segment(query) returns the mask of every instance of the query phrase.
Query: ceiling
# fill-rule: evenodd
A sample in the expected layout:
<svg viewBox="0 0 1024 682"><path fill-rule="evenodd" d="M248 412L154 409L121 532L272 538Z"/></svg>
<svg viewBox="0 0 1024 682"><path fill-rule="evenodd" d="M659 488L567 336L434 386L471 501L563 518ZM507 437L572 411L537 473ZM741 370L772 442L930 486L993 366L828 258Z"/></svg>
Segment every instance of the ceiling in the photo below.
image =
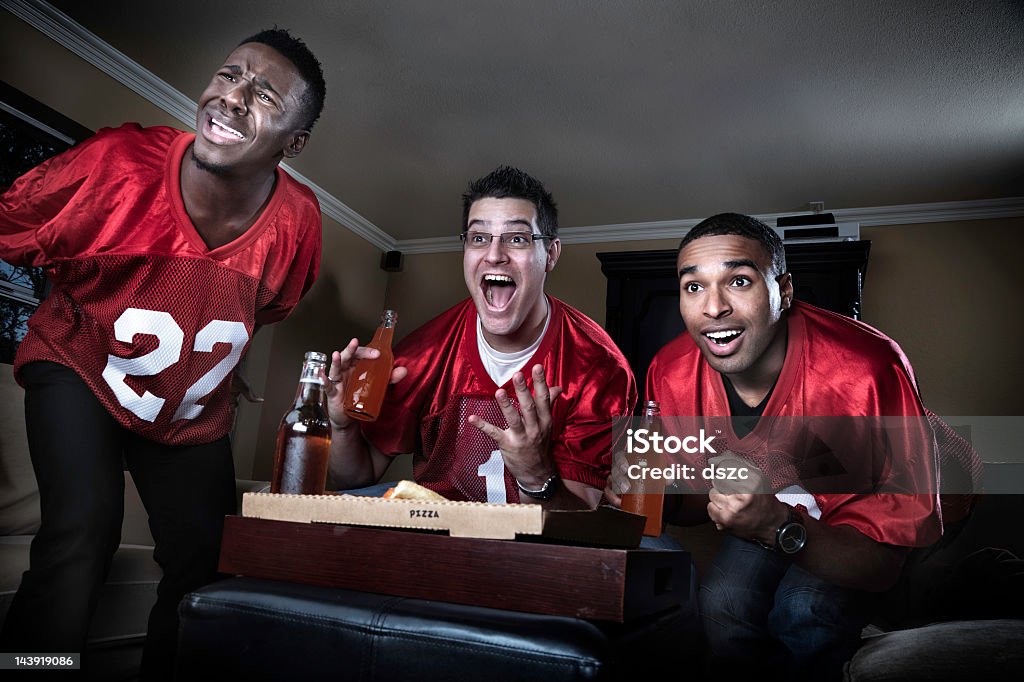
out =
<svg viewBox="0 0 1024 682"><path fill-rule="evenodd" d="M400 241L456 234L461 216L460 195L469 180L508 162L542 179L558 200L562 228L692 219L727 210L764 214L806 211L810 201L824 201L826 210L1021 196L1024 166L1024 1L932 0L845 2L789 1L425 0L287 2L283 0L141 2L52 0L52 5L194 101L223 57L245 36L275 24L303 37L324 64L328 90L326 108L304 153L289 165L388 235Z"/></svg>

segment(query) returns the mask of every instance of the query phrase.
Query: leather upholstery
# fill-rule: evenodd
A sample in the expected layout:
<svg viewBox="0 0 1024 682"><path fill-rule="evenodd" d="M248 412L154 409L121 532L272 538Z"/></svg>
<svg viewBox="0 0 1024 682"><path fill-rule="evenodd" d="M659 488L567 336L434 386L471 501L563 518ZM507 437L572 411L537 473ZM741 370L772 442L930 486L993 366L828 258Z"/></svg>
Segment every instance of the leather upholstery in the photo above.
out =
<svg viewBox="0 0 1024 682"><path fill-rule="evenodd" d="M634 679L641 670L664 670L666 657L682 656L688 642L695 643L693 609L679 609L624 625L595 623L572 618L547 616L247 578L233 578L206 587L190 595L182 602L177 679L189 680L218 673L249 680L284 680L316 675L317 679L372 680L528 680L575 680Z"/></svg>

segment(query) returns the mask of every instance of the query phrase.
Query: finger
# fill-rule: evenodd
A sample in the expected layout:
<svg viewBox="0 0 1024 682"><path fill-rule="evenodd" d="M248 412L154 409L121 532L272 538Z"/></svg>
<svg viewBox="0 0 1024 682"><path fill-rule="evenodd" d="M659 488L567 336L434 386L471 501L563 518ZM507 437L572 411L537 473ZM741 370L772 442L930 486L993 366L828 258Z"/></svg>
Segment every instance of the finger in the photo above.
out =
<svg viewBox="0 0 1024 682"><path fill-rule="evenodd" d="M516 372L513 377L513 385L515 389L520 411L524 426L529 432L534 430L538 427L537 408L535 400L528 387L524 375L520 372Z"/></svg>
<svg viewBox="0 0 1024 682"><path fill-rule="evenodd" d="M334 358L337 357L339 364L338 368L339 372L343 371L349 367L359 347L358 339L352 338L341 352L335 351L332 355L332 371L334 368ZM332 376L339 376L332 373Z"/></svg>
<svg viewBox="0 0 1024 682"><path fill-rule="evenodd" d="M533 388L533 396L536 407L536 414L539 429L543 431L550 429L552 411L551 410L551 405L553 401L560 393L560 388L556 391L548 387L544 373L543 365L537 364L532 368Z"/></svg>
<svg viewBox="0 0 1024 682"><path fill-rule="evenodd" d="M374 348L359 346L356 350L355 357L357 360L366 359L377 359L380 355L380 351Z"/></svg>
<svg viewBox="0 0 1024 682"><path fill-rule="evenodd" d="M504 431L480 417L476 415L470 415L467 420L470 425L478 429L483 433L499 443L503 439Z"/></svg>
<svg viewBox="0 0 1024 682"><path fill-rule="evenodd" d="M531 372L533 380L533 393L534 399L539 406L548 407L550 400L549 389L546 382L543 366L539 364L533 366Z"/></svg>
<svg viewBox="0 0 1024 682"><path fill-rule="evenodd" d="M498 389L495 394L495 398L509 426L509 430L521 431L523 427L521 415L509 398L508 393L503 389Z"/></svg>
<svg viewBox="0 0 1024 682"><path fill-rule="evenodd" d="M403 380L409 373L407 368L400 366L401 367L396 367L392 370L392 374L390 380L390 384L395 384Z"/></svg>
<svg viewBox="0 0 1024 682"><path fill-rule="evenodd" d="M614 491L610 485L604 489L604 498L612 507L621 508L622 501L620 496Z"/></svg>
<svg viewBox="0 0 1024 682"><path fill-rule="evenodd" d="M325 372L322 368L318 372L318 377L321 383L325 388L326 394L329 399L339 390L333 381L330 380L328 372ZM332 358L332 368L335 366Z"/></svg>

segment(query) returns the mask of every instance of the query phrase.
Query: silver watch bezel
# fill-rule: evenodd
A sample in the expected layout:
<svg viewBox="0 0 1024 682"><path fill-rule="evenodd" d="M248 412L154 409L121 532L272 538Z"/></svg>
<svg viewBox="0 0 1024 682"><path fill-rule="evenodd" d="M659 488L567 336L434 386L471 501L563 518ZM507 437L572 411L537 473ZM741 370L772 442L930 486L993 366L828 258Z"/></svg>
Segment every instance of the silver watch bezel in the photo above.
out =
<svg viewBox="0 0 1024 682"><path fill-rule="evenodd" d="M788 520L777 529L776 536L775 549L784 555L793 555L801 551L807 544L807 530L803 523L800 514L794 510L790 508Z"/></svg>

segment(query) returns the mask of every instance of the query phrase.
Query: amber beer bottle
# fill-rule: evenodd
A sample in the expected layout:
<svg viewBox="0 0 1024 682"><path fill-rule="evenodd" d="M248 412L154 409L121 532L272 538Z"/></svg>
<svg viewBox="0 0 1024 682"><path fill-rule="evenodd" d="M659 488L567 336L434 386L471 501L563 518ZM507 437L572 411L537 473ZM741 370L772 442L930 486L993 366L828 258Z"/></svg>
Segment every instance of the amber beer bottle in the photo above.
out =
<svg viewBox="0 0 1024 682"><path fill-rule="evenodd" d="M305 354L301 374L292 409L285 414L278 429L271 487L271 493L304 494L324 494L328 469L331 430L326 403L326 392L320 375L328 363L326 354L312 351Z"/></svg>
<svg viewBox="0 0 1024 682"><path fill-rule="evenodd" d="M375 421L379 415L386 390L389 384L393 365L392 341L397 319L397 312L387 309L382 313L381 322L372 340L366 347L376 349L381 353L377 358L359 360L353 370L345 387L344 408L347 415L354 419L364 421Z"/></svg>
<svg viewBox="0 0 1024 682"><path fill-rule="evenodd" d="M622 495L621 508L626 511L647 516L643 534L656 537L662 534L662 517L664 500L665 482L663 478L645 478L629 479L630 491ZM628 464L638 464L643 470L665 467L664 453L654 452L649 444L647 453L639 454L627 454ZM653 433L661 431L660 408L658 401L650 400L646 404L639 428Z"/></svg>

